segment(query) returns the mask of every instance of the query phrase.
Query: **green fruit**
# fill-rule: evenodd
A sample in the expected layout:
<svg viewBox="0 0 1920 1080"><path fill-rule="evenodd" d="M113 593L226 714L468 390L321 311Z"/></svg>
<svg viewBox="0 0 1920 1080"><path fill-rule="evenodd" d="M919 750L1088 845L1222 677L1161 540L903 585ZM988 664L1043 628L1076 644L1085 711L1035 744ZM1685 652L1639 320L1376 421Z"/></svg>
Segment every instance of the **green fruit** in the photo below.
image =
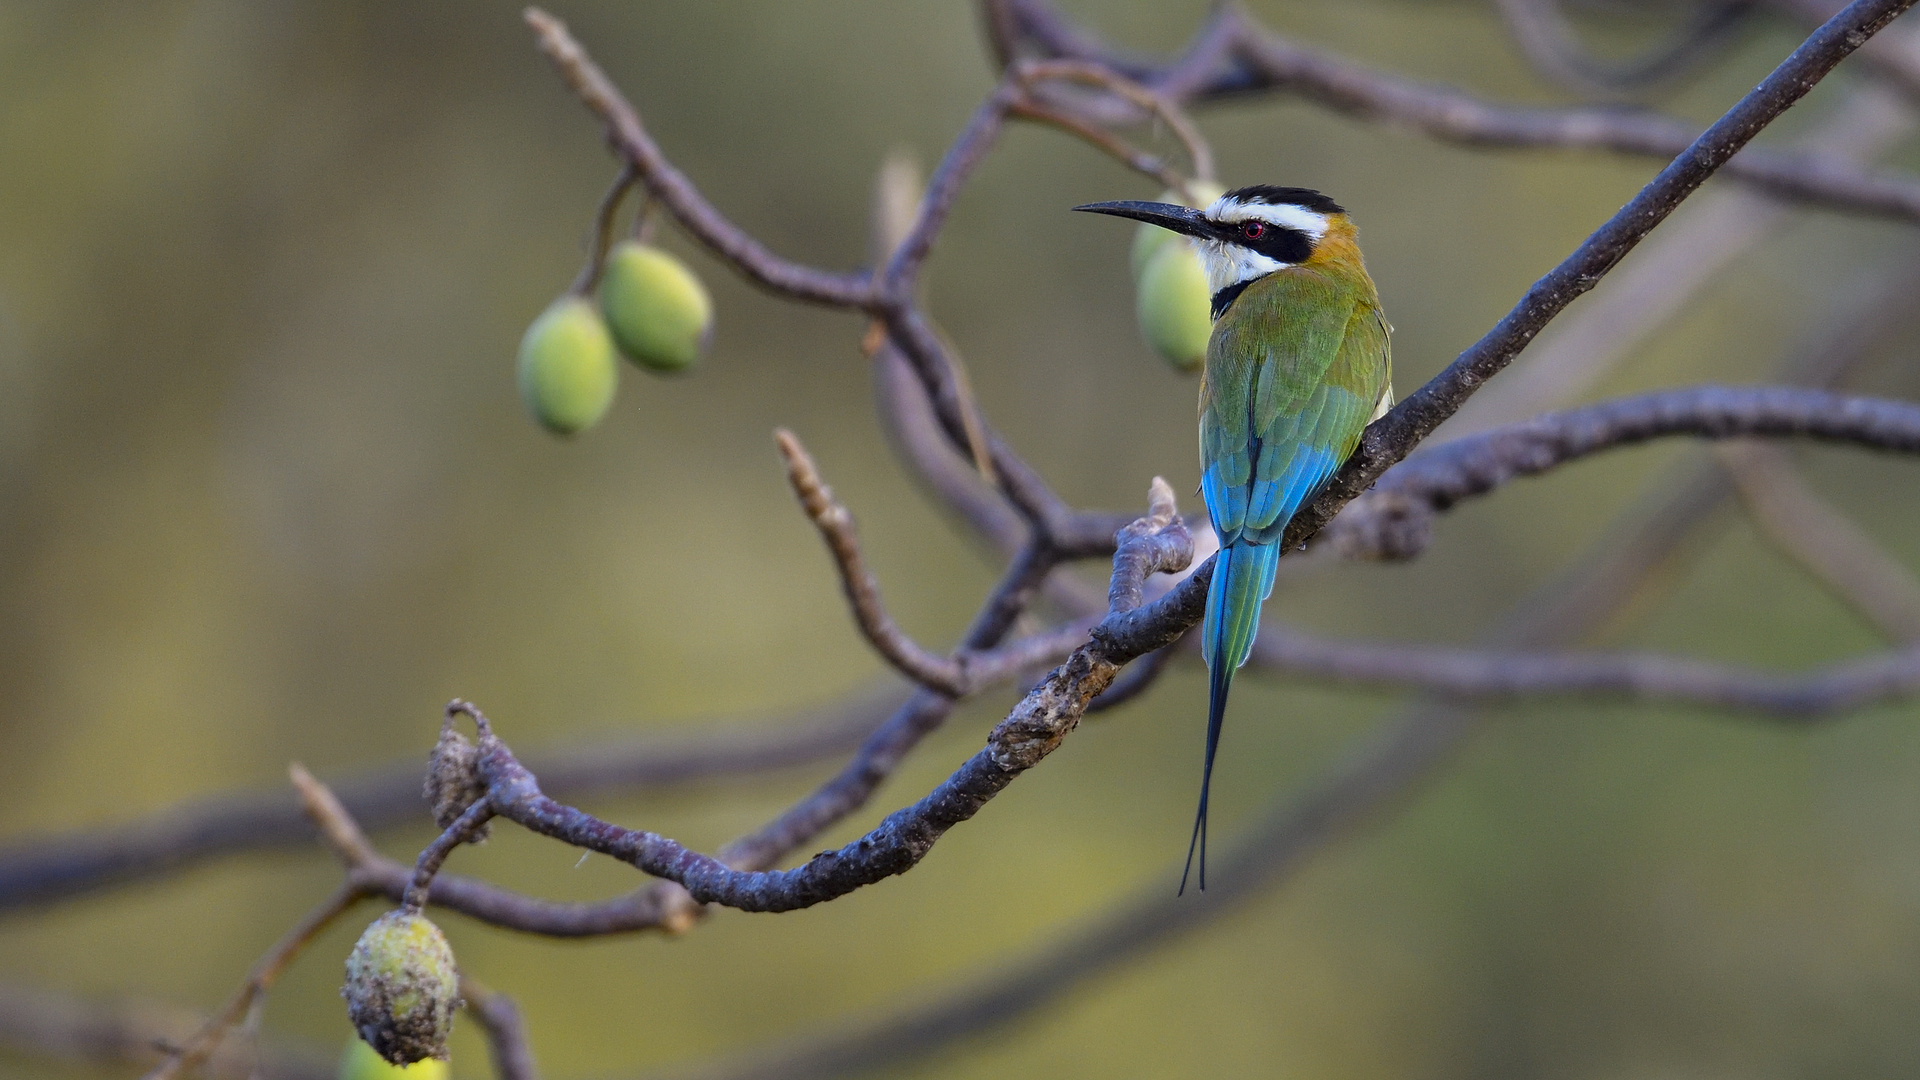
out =
<svg viewBox="0 0 1920 1080"><path fill-rule="evenodd" d="M409 1065L424 1059L445 1059L454 1010L460 1005L458 971L450 945L438 927L417 912L400 909L378 917L357 941L348 958L342 995L348 1002L349 1018L359 1036L384 1060L395 1065Z"/></svg>
<svg viewBox="0 0 1920 1080"><path fill-rule="evenodd" d="M364 1041L355 1038L350 1040L342 1055L338 1069L338 1080L448 1080L451 1071L448 1062L440 1059L428 1058L407 1066L394 1065L386 1061Z"/></svg>
<svg viewBox="0 0 1920 1080"><path fill-rule="evenodd" d="M1130 254L1130 263L1133 275L1137 284L1149 261L1166 244L1179 235L1154 225L1143 223L1136 228ZM1199 205L1206 206L1224 194L1224 189L1216 185L1194 181L1190 185L1196 196L1203 200ZM1177 192L1167 190L1156 201L1178 205L1186 205Z"/></svg>
<svg viewBox="0 0 1920 1080"><path fill-rule="evenodd" d="M517 378L524 403L535 419L552 432L571 435L596 423L612 403L617 377L614 346L604 322L588 300L570 294L555 301L529 327L520 345Z"/></svg>
<svg viewBox="0 0 1920 1080"><path fill-rule="evenodd" d="M1142 334L1149 344L1173 365L1189 372L1204 364L1211 325L1209 285L1198 253L1184 238L1178 243L1164 245L1148 262L1139 279L1136 296L1136 313Z"/></svg>
<svg viewBox="0 0 1920 1080"><path fill-rule="evenodd" d="M704 286L689 268L668 253L630 240L616 246L605 261L600 288L600 302L613 336L622 351L640 366L663 372L683 371L694 363L706 345L712 325L712 303Z"/></svg>

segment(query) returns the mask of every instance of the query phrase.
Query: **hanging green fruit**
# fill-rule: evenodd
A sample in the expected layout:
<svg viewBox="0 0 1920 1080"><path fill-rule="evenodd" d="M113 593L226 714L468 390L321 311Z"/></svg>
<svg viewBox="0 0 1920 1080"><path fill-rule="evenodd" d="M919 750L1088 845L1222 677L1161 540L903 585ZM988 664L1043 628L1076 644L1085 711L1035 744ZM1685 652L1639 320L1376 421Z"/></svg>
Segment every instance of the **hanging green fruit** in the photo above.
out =
<svg viewBox="0 0 1920 1080"><path fill-rule="evenodd" d="M1189 239L1155 225L1141 224L1136 230L1129 256L1136 284L1136 314L1141 333L1151 347L1173 366L1184 371L1197 371L1204 362L1211 328L1211 298L1200 255ZM1225 189L1196 181L1189 185L1203 207L1219 197ZM1167 191L1159 201L1185 205L1178 193Z"/></svg>
<svg viewBox="0 0 1920 1080"><path fill-rule="evenodd" d="M454 1010L460 1005L459 976L452 950L439 928L421 914L402 908L383 915L370 924L351 951L346 964L346 981L341 990L356 1032L384 1060L395 1065L408 1065L428 1058L445 1059Z"/></svg>
<svg viewBox="0 0 1920 1080"><path fill-rule="evenodd" d="M625 241L615 246L607 257L600 282L600 302L614 340L628 357L643 367L660 372L681 372L696 362L711 335L712 302L701 280L679 260L662 250L633 241Z"/></svg>
<svg viewBox="0 0 1920 1080"><path fill-rule="evenodd" d="M448 1080L451 1068L446 1060L427 1058L410 1065L400 1066L387 1062L371 1047L359 1038L349 1039L340 1061L337 1073L338 1080Z"/></svg>
<svg viewBox="0 0 1920 1080"><path fill-rule="evenodd" d="M1139 279L1136 294L1136 313L1140 330L1146 341L1172 365L1184 371L1198 370L1205 360L1212 325L1208 281L1197 253L1185 239L1178 239L1176 243L1164 245L1148 262Z"/></svg>
<svg viewBox="0 0 1920 1080"><path fill-rule="evenodd" d="M569 294L553 302L529 327L520 346L517 377L524 404L535 419L552 432L567 435L578 433L596 423L611 405L618 375L613 343L606 325L589 300Z"/></svg>

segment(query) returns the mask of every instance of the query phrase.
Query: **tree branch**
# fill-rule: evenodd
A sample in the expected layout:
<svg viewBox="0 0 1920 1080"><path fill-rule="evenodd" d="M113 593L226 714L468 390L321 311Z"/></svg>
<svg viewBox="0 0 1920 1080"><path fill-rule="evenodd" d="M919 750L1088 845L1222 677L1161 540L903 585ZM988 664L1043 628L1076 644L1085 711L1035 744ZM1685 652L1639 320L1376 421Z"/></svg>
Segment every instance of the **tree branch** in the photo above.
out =
<svg viewBox="0 0 1920 1080"><path fill-rule="evenodd" d="M680 221L690 234L754 282L796 299L842 307L865 307L875 299L873 286L867 274L836 274L782 259L729 220L700 193L694 184L669 161L647 133L633 107L568 32L564 23L536 7L529 7L524 14L541 47L576 94L605 123L608 141L634 169L640 182Z"/></svg>
<svg viewBox="0 0 1920 1080"><path fill-rule="evenodd" d="M1832 68L1915 1L1911 0L1857 0L1817 30L1757 87L1717 121L1612 218L1536 284L1497 325L1433 379L1413 393L1367 431L1358 450L1318 498L1291 521L1283 541L1289 549L1311 537L1342 506L1374 482L1515 357L1560 312L1599 281L1686 198L1759 131L1807 93Z"/></svg>
<svg viewBox="0 0 1920 1080"><path fill-rule="evenodd" d="M466 1009L486 1034L495 1080L539 1080L539 1073L526 1032L523 1018L516 1004L510 997L495 991L463 971L460 977L460 993Z"/></svg>
<svg viewBox="0 0 1920 1080"><path fill-rule="evenodd" d="M1766 540L1805 568L1891 641L1920 642L1920 584L1911 571L1890 557L1850 519L1816 493L1799 474L1788 455L1779 448L1757 443L1731 442L1716 447L1717 458L1732 480L1748 513Z"/></svg>
<svg viewBox="0 0 1920 1080"><path fill-rule="evenodd" d="M205 1024L205 1018L188 1010L142 1001L96 1002L50 991L16 986L0 986L0 1039L11 1051L97 1067L151 1066L163 1055L162 1047L178 1045ZM336 1060L315 1049L275 1045L221 1049L202 1065L204 1075L222 1080L335 1080Z"/></svg>
<svg viewBox="0 0 1920 1080"><path fill-rule="evenodd" d="M103 829L66 832L18 843L0 855L0 910L57 901L98 889L177 872L214 857L261 849L303 846L314 841L315 827L297 800L278 792L223 796L162 811ZM901 695L891 688L860 693L832 706L753 725L733 724L691 735L611 742L541 755L534 763L548 788L561 797L576 798L602 792L642 790L791 768L855 749L901 706ZM379 829L421 820L420 766L410 762L338 784L341 804L368 829Z"/></svg>
<svg viewBox="0 0 1920 1080"><path fill-rule="evenodd" d="M1150 512L1122 533L1115 558L1108 619L995 729L986 746L925 799L891 815L867 836L834 852L821 853L800 867L782 871L736 870L721 858L700 854L658 834L622 828L556 802L541 793L535 778L475 713L481 736L479 766L493 811L536 832L621 859L650 874L679 883L695 901L754 911L784 911L814 905L912 868L950 827L972 817L987 801L1052 751L1077 723L1090 701L1109 685L1122 666L1142 653L1125 634L1105 633L1107 625L1124 616L1141 597L1141 583L1150 573L1182 570L1191 560L1191 543L1166 482L1155 479Z"/></svg>
<svg viewBox="0 0 1920 1080"><path fill-rule="evenodd" d="M790 483L803 508L820 533L836 563L850 607L864 636L880 655L904 675L927 688L954 698L965 694L971 680L962 656L939 656L921 647L894 621L884 606L876 580L867 568L858 542L852 515L833 495L804 446L791 432L781 428L775 432L775 442L787 465Z"/></svg>
<svg viewBox="0 0 1920 1080"><path fill-rule="evenodd" d="M1378 489L1384 496L1414 499L1436 510L1490 491L1517 477L1536 475L1592 454L1661 437L1688 435L1711 439L1750 437L1804 437L1899 453L1920 453L1920 405L1792 387L1704 386L1650 393L1547 414L1420 451L1382 479Z"/></svg>
<svg viewBox="0 0 1920 1080"><path fill-rule="evenodd" d="M1269 624L1255 644L1264 670L1355 686L1401 687L1454 697L1487 700L1542 695L1616 695L1632 700L1684 703L1791 719L1823 718L1868 705L1920 695L1920 648L1908 648L1821 667L1803 674L1787 675L1661 655L1479 650L1453 647L1322 640Z"/></svg>
<svg viewBox="0 0 1920 1080"><path fill-rule="evenodd" d="M196 1068L214 1054L227 1034L269 990L283 971L319 933L366 896L365 890L350 882L341 886L284 935L256 964L241 987L198 1033L183 1046L168 1053L161 1063L145 1075L144 1080L168 1080Z"/></svg>
<svg viewBox="0 0 1920 1080"><path fill-rule="evenodd" d="M746 1080L774 1075L786 1080L829 1080L883 1067L896 1071L983 1032L1031 1020L1089 981L1228 917L1289 879L1304 863L1410 792L1478 728L1479 716L1458 704L1431 700L1410 705L1357 747L1351 756L1303 792L1278 799L1223 861L1228 868L1200 903L1154 887L1007 967L920 1005L892 1012L845 1032L807 1037L794 1044L732 1058L709 1067L672 1074L685 1080ZM1618 615L1722 502L1721 496L1707 497L1695 481L1704 475L1724 493L1725 479L1713 470L1685 477L1665 491L1654 507L1594 544L1578 570L1537 590L1489 637L1493 644L1528 642L1549 646L1572 642Z"/></svg>
<svg viewBox="0 0 1920 1080"><path fill-rule="evenodd" d="M1185 56L1170 65L1158 65L1120 54L1069 24L1042 0L1001 0L996 6L1019 32L1028 53L1101 63L1178 101L1203 102L1276 91L1292 93L1325 108L1365 121L1411 130L1445 142L1478 147L1581 149L1663 158L1680 155L1697 139L1694 129L1685 122L1643 110L1617 107L1536 108L1496 105L1452 88L1415 82L1292 43L1229 7L1205 27ZM1755 147L1726 164L1725 175L1773 194L1838 210L1920 221L1920 182L1902 176L1872 172L1832 156ZM1115 100L1115 108L1087 111L1113 123L1138 116L1132 105ZM1213 65L1202 72L1194 62L1210 58Z"/></svg>
<svg viewBox="0 0 1920 1080"><path fill-rule="evenodd" d="M1580 92L1622 93L1678 77L1726 44L1756 8L1756 0L1707 0L1693 12L1682 16L1686 21L1671 37L1626 60L1602 60L1583 47L1557 0L1495 0L1516 43L1535 70L1558 83Z"/></svg>
<svg viewBox="0 0 1920 1080"><path fill-rule="evenodd" d="M1909 98L1920 99L1920 54L1909 48L1902 48L1893 40L1879 38L1862 46L1861 57L1882 77L1890 81ZM1769 5L1796 18L1808 27L1818 26L1833 16L1844 5L1836 0L1768 0ZM1911 31L1905 35L1909 40L1917 35Z"/></svg>

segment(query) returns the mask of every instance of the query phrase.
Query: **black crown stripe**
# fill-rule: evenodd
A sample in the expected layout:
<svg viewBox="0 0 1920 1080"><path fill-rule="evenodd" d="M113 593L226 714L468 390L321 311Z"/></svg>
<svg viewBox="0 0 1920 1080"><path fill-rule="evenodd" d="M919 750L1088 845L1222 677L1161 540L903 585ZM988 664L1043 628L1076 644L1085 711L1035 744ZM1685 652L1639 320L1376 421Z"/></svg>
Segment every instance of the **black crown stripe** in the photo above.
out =
<svg viewBox="0 0 1920 1080"><path fill-rule="evenodd" d="M1344 207L1319 191L1307 188L1266 185L1254 185L1231 190L1223 198L1234 199L1247 203L1274 205L1294 205L1320 214L1340 214L1346 212Z"/></svg>

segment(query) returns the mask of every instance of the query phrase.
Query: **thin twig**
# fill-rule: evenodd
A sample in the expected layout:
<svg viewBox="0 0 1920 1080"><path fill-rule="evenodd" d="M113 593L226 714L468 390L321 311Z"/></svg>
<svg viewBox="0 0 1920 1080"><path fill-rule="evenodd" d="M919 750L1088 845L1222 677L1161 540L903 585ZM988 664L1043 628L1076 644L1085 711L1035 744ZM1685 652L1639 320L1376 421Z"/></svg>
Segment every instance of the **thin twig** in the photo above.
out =
<svg viewBox="0 0 1920 1080"><path fill-rule="evenodd" d="M362 888L350 882L342 885L283 936L254 966L243 985L187 1044L167 1056L163 1062L145 1075L144 1080L169 1080L197 1067L213 1054L229 1030L243 1019L256 1002L269 991L280 974L323 930L367 895Z"/></svg>
<svg viewBox="0 0 1920 1080"><path fill-rule="evenodd" d="M539 1073L526 1032L524 1019L513 999L492 989L463 971L460 977L460 994L466 1008L486 1034L495 1080L538 1080Z"/></svg>
<svg viewBox="0 0 1920 1080"><path fill-rule="evenodd" d="M523 15L543 50L580 99L606 124L608 138L635 170L639 179L695 238L756 283L798 299L841 307L867 307L875 294L866 274L836 274L786 260L776 255L720 213L662 153L643 127L636 111L567 31L565 23L536 7L528 7Z"/></svg>
<svg viewBox="0 0 1920 1080"><path fill-rule="evenodd" d="M304 811L319 829L322 839L348 869L379 859L378 854L352 815L329 787L319 781L300 763L294 761L289 768L290 779L298 794Z"/></svg>
<svg viewBox="0 0 1920 1080"><path fill-rule="evenodd" d="M1517 44L1535 70L1569 88L1583 92L1619 93L1639 89L1678 77L1708 59L1727 43L1755 8L1755 0L1708 0L1684 17L1685 23L1667 39L1633 57L1622 60L1602 60L1583 47L1556 0L1495 0Z"/></svg>
<svg viewBox="0 0 1920 1080"><path fill-rule="evenodd" d="M836 563L847 599L862 633L879 654L903 674L926 687L951 697L965 695L971 681L962 659L937 655L921 647L892 619L881 598L878 584L864 563L852 515L833 495L804 446L791 432L781 428L775 432L776 444L787 465L790 484L807 514L820 533Z"/></svg>
<svg viewBox="0 0 1920 1080"><path fill-rule="evenodd" d="M481 799L470 806L422 851L417 858L413 874L402 898L403 908L417 913L425 908L431 882L453 849L473 838L496 813L487 799Z"/></svg>
<svg viewBox="0 0 1920 1080"><path fill-rule="evenodd" d="M1016 63L1012 69L1013 77L1033 95L1049 82L1066 81L1096 87L1123 98L1165 123L1186 151L1194 178L1207 184L1215 181L1215 167L1211 147L1197 126L1172 99L1150 87L1139 84L1107 66L1096 62L1073 60L1031 61ZM1192 198L1184 182L1173 186Z"/></svg>
<svg viewBox="0 0 1920 1080"><path fill-rule="evenodd" d="M1799 473L1784 450L1759 443L1737 442L1716 446L1717 458L1730 476L1751 519L1771 544L1801 565L1891 641L1920 642L1920 583L1911 571L1890 557L1846 515L1818 495Z"/></svg>
<svg viewBox="0 0 1920 1080"><path fill-rule="evenodd" d="M1736 666L1651 654L1479 649L1350 641L1328 641L1269 625L1259 637L1262 670L1349 686L1396 687L1446 695L1457 699L1490 700L1547 695L1602 695L1646 702L1682 703L1791 720L1827 718L1877 703L1920 695L1920 648L1901 649L1785 675Z"/></svg>
<svg viewBox="0 0 1920 1080"><path fill-rule="evenodd" d="M98 1068L151 1067L165 1052L160 1048L182 1044L207 1023L203 1014L157 1003L133 1000L98 1002L40 988L0 985L0 1041L12 1055L39 1057L66 1064L78 1064ZM334 1080L337 1070L336 1047L323 1049L272 1042L243 1053L226 1043L201 1065L201 1074L221 1080Z"/></svg>
<svg viewBox="0 0 1920 1080"><path fill-rule="evenodd" d="M625 164L604 196L596 212L594 225L590 232L586 262L569 291L578 296L589 296L598 284L602 274L606 257L612 245L618 211L627 194L637 181L637 172L631 164ZM636 225L645 215L645 206L636 218Z"/></svg>
<svg viewBox="0 0 1920 1080"><path fill-rule="evenodd" d="M1091 123L1038 101L1022 100L1010 106L1010 115L1050 125L1074 136L1102 151L1128 168L1154 179L1164 187L1181 193L1183 199L1190 203L1198 201L1192 192L1187 178L1156 156L1136 148L1124 140Z"/></svg>

